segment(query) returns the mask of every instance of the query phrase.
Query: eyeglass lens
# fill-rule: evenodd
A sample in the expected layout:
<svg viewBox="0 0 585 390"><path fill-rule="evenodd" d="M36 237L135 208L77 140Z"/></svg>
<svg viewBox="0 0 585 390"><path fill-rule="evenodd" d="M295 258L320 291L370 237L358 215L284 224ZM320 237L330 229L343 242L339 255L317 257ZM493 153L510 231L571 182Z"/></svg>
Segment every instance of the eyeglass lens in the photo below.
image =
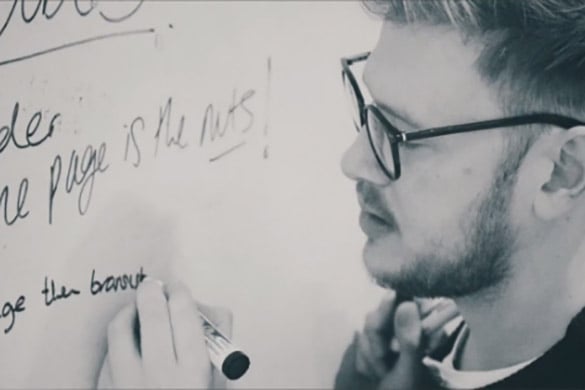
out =
<svg viewBox="0 0 585 390"><path fill-rule="evenodd" d="M394 177L395 173L394 159L393 152L396 146L393 147L390 141L386 126L381 120L376 112L374 112L369 105L366 114L367 129L372 148L380 164L387 173Z"/></svg>
<svg viewBox="0 0 585 390"><path fill-rule="evenodd" d="M349 76L344 71L343 76L343 80L344 88L346 92L345 94L347 98L348 107L351 113L353 122L356 129L359 132L363 124L361 117L361 110L360 103L356 95L356 92L354 87L350 81Z"/></svg>
<svg viewBox="0 0 585 390"><path fill-rule="evenodd" d="M354 86L350 80L350 76L345 72L343 72L343 81L345 92L354 124L358 132L361 130L363 125L365 125L370 143L371 147L378 162L381 166L390 176L395 177L395 172L393 154L393 149L386 132L385 126L375 112L369 109L363 114L362 112L365 108L357 97L357 93ZM362 114L366 116L366 123L362 123Z"/></svg>

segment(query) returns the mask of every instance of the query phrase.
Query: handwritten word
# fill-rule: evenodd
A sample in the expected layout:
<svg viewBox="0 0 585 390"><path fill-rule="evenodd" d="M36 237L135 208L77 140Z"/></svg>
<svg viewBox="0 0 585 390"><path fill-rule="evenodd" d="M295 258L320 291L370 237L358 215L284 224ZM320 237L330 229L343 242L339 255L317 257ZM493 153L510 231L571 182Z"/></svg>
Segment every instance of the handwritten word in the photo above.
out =
<svg viewBox="0 0 585 390"><path fill-rule="evenodd" d="M41 111L38 111L31 116L26 126L26 131L23 130L25 135L24 140L18 140L16 136L16 124L19 112L20 106L18 102L16 102L13 109L11 123L0 127L0 154L4 151L11 142L16 148L21 149L38 146L47 140L53 134L55 127L55 123L61 114L55 113L49 123L47 130L39 136L41 138L34 139L42 120L42 115Z"/></svg>
<svg viewBox="0 0 585 390"><path fill-rule="evenodd" d="M18 219L22 219L26 218L29 214L28 210L24 211L26 199L28 192L28 185L29 183L27 178L23 178L20 183L18 193L16 200L15 210L12 217L9 215L8 204L9 203L10 189L8 185L4 186L4 187L0 193L0 208L3 204L3 219L5 224L9 226L15 223Z"/></svg>
<svg viewBox="0 0 585 390"><path fill-rule="evenodd" d="M10 318L10 323L8 327L3 330L5 334L9 333L12 329L15 323L16 318L16 314L25 311L25 306L24 308L25 300L25 296L21 295L13 305L11 302L5 302L2 307L2 310L0 314L0 318Z"/></svg>
<svg viewBox="0 0 585 390"><path fill-rule="evenodd" d="M264 137L267 141L268 137L268 132L270 125L270 102L271 98L270 98L272 71L272 58L268 56L267 61L266 96L266 108L265 110L266 114L264 128ZM264 159L267 159L269 155L269 146L267 142L264 148Z"/></svg>
<svg viewBox="0 0 585 390"><path fill-rule="evenodd" d="M95 270L92 270L90 290L92 295L95 295L104 292L108 293L114 291L130 289L136 289L139 285L146 277L143 271L142 266L139 271L134 275L125 274L118 276L108 276L102 281L96 280Z"/></svg>
<svg viewBox="0 0 585 390"><path fill-rule="evenodd" d="M250 105L256 93L254 89L249 89L240 94L234 88L231 102L227 107L220 109L213 104L208 104L205 109L202 124L200 130L197 146L201 148L208 147L213 147L216 153L218 148L224 150L218 154L208 159L211 163L245 145L247 141L246 137L250 134L250 129L254 126L255 115ZM135 168L139 167L143 159L145 143L150 146L148 135L154 132L154 157L156 158L159 152L163 148L179 150L188 148L190 145L186 138L190 136L191 132L185 132L187 119L185 115L181 113L174 115L173 110L174 97L168 97L165 104L160 106L157 127L145 119L149 115L143 114L137 115L130 123L123 126L126 130L126 141L124 151L123 160L131 163Z"/></svg>
<svg viewBox="0 0 585 390"><path fill-rule="evenodd" d="M65 179L64 188L65 192L69 194L77 187L79 187L78 200L77 204L79 214L84 216L87 211L91 202L96 175L98 173L103 173L108 169L109 165L104 163L108 146L103 141L97 150L90 144L86 147L81 160L77 151L73 150L71 153ZM60 184L62 169L62 158L58 154L54 159L50 167L49 209L49 224L52 224L53 207L56 194Z"/></svg>
<svg viewBox="0 0 585 390"><path fill-rule="evenodd" d="M164 105L159 107L158 123L156 129L149 126L149 130L154 130L154 157L157 157L159 150L159 145L168 149L178 148L179 149L186 149L189 145L184 138L185 119L185 115L181 115L177 125L173 125L172 107L173 103L173 98L169 97ZM138 138L138 131L144 132L147 128L146 122L143 116L139 115L134 118L129 126L123 125L127 129L125 150L124 151L124 161L128 161L131 157L131 162L134 167L139 167L142 160L142 151L141 144L144 140Z"/></svg>
<svg viewBox="0 0 585 390"><path fill-rule="evenodd" d="M186 116L182 115L177 129L176 136L171 135L170 125L171 117L172 101L172 97L169 97L165 106L163 110L162 106L159 111L159 121L157 130L155 134L156 143L155 148L155 156L157 155L158 151L160 136L162 129L164 124L166 124L165 141L166 146L170 148L171 146L175 145L182 149L188 146L182 139L184 126L185 117Z"/></svg>
<svg viewBox="0 0 585 390"><path fill-rule="evenodd" d="M137 140L135 131L135 127L140 126L142 131L145 129L145 121L141 116L137 116L132 122L129 128L126 140L126 144L124 156L124 161L128 161L128 157L130 145L132 141L132 147L136 155L135 159L132 163L134 167L139 167L141 162L141 151Z"/></svg>
<svg viewBox="0 0 585 390"><path fill-rule="evenodd" d="M232 102L227 109L227 113L222 122L222 115L215 108L213 104L209 104L206 109L203 120L200 138L200 143L201 147L205 143L206 139L210 142L214 142L216 139L220 139L226 136L229 130L241 133L247 132L252 126L254 122L254 113L247 107L246 103L255 95L255 91L251 89L246 91L236 100L237 92L234 88L232 96ZM244 126L241 126L238 114L241 110L247 119Z"/></svg>
<svg viewBox="0 0 585 390"><path fill-rule="evenodd" d="M67 289L67 287L61 286L60 292L57 292L58 289L56 289L54 280L51 279L50 284L50 290L49 288L48 277L44 277L44 288L41 292L44 296L44 301L46 306L50 306L54 302L61 299L66 299L73 295L79 295L81 291L74 289Z"/></svg>
<svg viewBox="0 0 585 390"><path fill-rule="evenodd" d="M12 5L8 13L0 12L0 14L7 15L3 23L0 28L0 37L12 22L18 4L20 4L20 19L27 24L29 24L36 20L40 10L46 20L52 20L59 12L66 0L48 1L50 0L35 0L12 0ZM113 15L106 11L111 3L120 3L106 1L100 2L96 0L86 1L78 0L67 1L67 5L73 4L76 14L81 17L85 17L89 15L99 7L99 14L103 20L112 23L118 23L128 19L136 13L143 4L144 0L139 0L121 15Z"/></svg>

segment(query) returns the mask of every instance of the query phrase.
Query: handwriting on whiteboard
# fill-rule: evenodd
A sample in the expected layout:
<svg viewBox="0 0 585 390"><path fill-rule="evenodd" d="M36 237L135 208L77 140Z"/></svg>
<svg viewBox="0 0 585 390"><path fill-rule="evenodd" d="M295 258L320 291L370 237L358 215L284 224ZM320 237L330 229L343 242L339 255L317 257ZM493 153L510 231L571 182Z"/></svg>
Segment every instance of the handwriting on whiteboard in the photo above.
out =
<svg viewBox="0 0 585 390"><path fill-rule="evenodd" d="M98 0L17 0L5 0L0 3L0 42L3 35L14 24L19 22L31 26L38 23L46 22L58 23L58 16L65 7L72 7L76 15L81 18L96 16L111 24L118 24L132 17L142 6L145 0L128 0L123 2ZM57 51L87 44L100 40L146 34L151 34L156 31L152 28L111 32L66 42L60 42L52 46L16 57L0 59L0 66L6 65L26 60Z"/></svg>
<svg viewBox="0 0 585 390"><path fill-rule="evenodd" d="M53 305L60 301L65 301L88 292L93 296L108 293L114 293L137 289L147 276L144 271L142 266L136 273L126 273L118 275L98 275L95 269L92 271L90 279L87 285L87 290L72 287L68 286L64 283L55 280L47 276L44 277L43 286L41 293L45 307ZM3 330L3 334L8 334L15 326L17 317L26 311L26 305L27 299L25 294L21 294L13 301L9 300L1 303L0 310L0 323L7 323Z"/></svg>

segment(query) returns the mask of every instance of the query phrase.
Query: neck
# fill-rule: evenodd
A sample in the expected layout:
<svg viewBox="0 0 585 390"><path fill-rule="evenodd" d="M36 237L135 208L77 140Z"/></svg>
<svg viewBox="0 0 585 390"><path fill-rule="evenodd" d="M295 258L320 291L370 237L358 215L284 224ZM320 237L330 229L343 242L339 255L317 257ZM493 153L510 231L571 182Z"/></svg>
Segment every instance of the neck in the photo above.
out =
<svg viewBox="0 0 585 390"><path fill-rule="evenodd" d="M456 300L457 305L470 330L469 336L463 350L459 368L463 370L490 370L509 366L526 361L539 356L546 351L563 337L571 320L585 304L584 295L574 289L576 283L571 283L569 275L577 271L574 266L577 262L557 261L553 268L558 272L551 272L551 258L541 262L530 261L522 272L516 272L507 281L491 291L484 291L473 296L467 296ZM579 265L579 274L583 275L583 266Z"/></svg>

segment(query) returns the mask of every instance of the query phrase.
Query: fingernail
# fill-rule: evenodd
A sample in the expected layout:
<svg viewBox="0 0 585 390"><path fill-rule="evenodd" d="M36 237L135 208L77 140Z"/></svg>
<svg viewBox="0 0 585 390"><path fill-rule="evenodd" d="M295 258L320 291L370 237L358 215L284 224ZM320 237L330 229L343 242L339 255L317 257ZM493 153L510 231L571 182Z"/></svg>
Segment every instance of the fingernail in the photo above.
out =
<svg viewBox="0 0 585 390"><path fill-rule="evenodd" d="M400 305L397 310L395 315L396 321L396 326L402 328L407 328L411 326L420 320L418 315L418 311L414 303L409 302Z"/></svg>
<svg viewBox="0 0 585 390"><path fill-rule="evenodd" d="M169 298L169 293L167 287L164 282L160 281L162 280L157 279L147 276L146 279L147 279L152 283L154 283L158 285L162 292L166 300L170 299Z"/></svg>
<svg viewBox="0 0 585 390"><path fill-rule="evenodd" d="M409 302L401 305L398 309L395 316L395 330L396 336L400 343L401 351L417 348L419 343L422 332L420 320L417 307L414 303Z"/></svg>

